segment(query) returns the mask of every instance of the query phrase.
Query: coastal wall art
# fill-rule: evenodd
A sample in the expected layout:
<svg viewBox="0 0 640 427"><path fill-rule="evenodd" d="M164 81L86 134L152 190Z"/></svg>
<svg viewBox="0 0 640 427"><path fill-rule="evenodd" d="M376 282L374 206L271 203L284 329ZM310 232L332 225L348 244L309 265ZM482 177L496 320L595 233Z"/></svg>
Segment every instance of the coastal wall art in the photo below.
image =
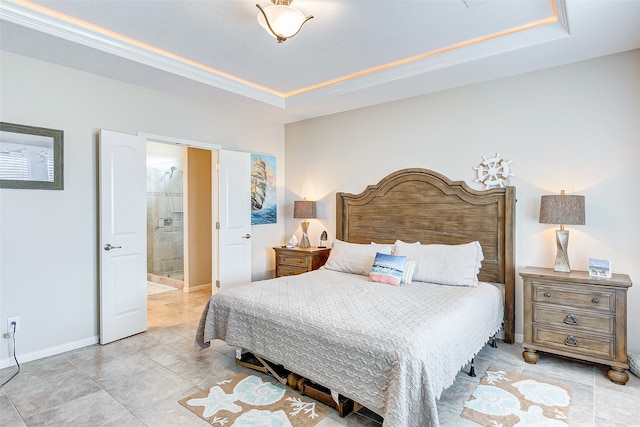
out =
<svg viewBox="0 0 640 427"><path fill-rule="evenodd" d="M267 224L273 224L277 223L276 171L276 160L275 156L256 154L251 154L252 169L251 178L251 221L252 225Z"/></svg>

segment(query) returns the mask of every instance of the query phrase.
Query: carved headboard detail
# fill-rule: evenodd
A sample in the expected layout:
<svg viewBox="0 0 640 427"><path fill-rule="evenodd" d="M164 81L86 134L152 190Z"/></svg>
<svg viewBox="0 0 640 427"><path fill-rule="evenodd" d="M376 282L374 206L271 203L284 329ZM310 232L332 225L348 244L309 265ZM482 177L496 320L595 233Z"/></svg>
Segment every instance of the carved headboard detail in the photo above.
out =
<svg viewBox="0 0 640 427"><path fill-rule="evenodd" d="M336 237L341 240L356 243L392 243L398 239L408 242L419 241L423 244L461 244L478 240L482 246L484 258L479 276L480 280L505 284L505 341L510 343L514 341L515 298L515 187L497 188L484 191L474 190L462 181L452 181L437 172L425 169L412 168L397 171L382 179L378 184L370 185L360 194L336 193L337 223Z"/></svg>

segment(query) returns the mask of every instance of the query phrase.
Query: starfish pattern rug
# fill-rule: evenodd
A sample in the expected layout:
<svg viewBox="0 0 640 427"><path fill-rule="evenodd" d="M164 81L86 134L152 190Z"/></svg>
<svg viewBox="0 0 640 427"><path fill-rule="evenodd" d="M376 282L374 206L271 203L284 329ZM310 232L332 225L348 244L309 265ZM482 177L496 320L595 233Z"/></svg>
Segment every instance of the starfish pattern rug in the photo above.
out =
<svg viewBox="0 0 640 427"><path fill-rule="evenodd" d="M263 380L259 376L239 374L229 379L222 381L197 393L180 400L179 403L209 423L214 426L282 426L309 427L313 426L325 417L330 410L315 400L309 399L283 387Z"/></svg>
<svg viewBox="0 0 640 427"><path fill-rule="evenodd" d="M493 427L508 427L515 426L519 427L534 426L557 427L568 427L570 396L570 388L564 385L541 380L529 376L507 372L500 370L489 368L464 408L461 416L484 426Z"/></svg>

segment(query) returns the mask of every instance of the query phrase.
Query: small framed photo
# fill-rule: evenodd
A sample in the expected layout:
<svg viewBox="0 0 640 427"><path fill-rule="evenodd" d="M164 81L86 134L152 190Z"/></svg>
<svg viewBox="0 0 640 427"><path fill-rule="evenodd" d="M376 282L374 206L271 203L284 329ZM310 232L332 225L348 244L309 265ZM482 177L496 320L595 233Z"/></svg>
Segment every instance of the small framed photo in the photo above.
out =
<svg viewBox="0 0 640 427"><path fill-rule="evenodd" d="M611 278L612 276L611 268L611 264L610 260L597 259L593 258L589 258L589 276L593 277L606 278Z"/></svg>

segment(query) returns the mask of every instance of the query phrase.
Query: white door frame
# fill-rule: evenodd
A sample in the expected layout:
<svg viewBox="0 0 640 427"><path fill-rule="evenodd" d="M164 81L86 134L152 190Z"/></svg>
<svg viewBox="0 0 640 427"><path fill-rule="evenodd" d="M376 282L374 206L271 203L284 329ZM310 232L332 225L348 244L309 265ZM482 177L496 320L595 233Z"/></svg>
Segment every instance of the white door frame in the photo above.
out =
<svg viewBox="0 0 640 427"><path fill-rule="evenodd" d="M222 146L215 144L210 144L192 140L160 135L143 132L137 132L137 136L144 138L148 141L154 142L167 143L186 147L197 148L213 151L216 150L221 150Z"/></svg>
<svg viewBox="0 0 640 427"><path fill-rule="evenodd" d="M144 132L137 132L138 136L146 139L147 142L162 143L180 146L186 148L196 148L210 151L212 156L212 180L213 188L217 188L217 176L218 152L222 150L222 146L215 144L210 144L198 141ZM219 239L218 241L219 230L214 229L212 236L212 252L213 256L212 263L212 295L217 291L216 283L219 276L219 264L218 260L219 248ZM212 197L212 219L215 223L217 221L219 209L218 207L219 203L217 197Z"/></svg>

